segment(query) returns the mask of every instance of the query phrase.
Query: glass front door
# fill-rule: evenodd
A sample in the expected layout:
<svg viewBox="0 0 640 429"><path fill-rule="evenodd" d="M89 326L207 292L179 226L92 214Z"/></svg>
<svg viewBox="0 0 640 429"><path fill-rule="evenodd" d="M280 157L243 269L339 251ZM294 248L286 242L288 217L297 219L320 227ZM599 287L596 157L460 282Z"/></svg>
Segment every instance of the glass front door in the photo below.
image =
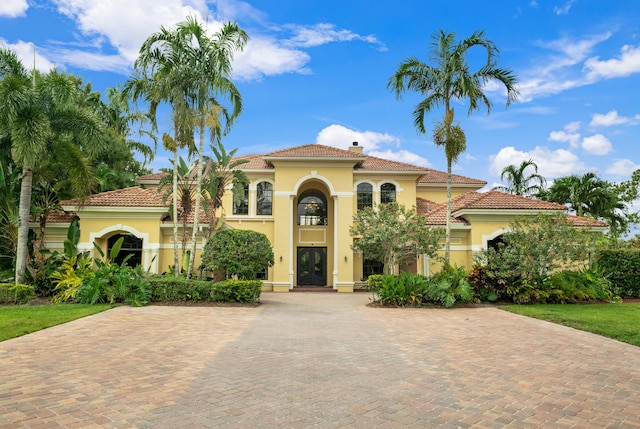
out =
<svg viewBox="0 0 640 429"><path fill-rule="evenodd" d="M327 257L327 247L299 247L297 253L297 286L326 286L326 277L327 265L326 261Z"/></svg>

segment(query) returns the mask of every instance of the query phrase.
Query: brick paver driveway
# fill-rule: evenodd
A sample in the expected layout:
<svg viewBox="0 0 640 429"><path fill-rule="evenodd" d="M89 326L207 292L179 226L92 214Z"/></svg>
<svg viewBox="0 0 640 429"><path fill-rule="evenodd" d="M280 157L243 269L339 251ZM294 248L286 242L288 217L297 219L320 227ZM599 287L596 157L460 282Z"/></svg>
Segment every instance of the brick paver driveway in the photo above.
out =
<svg viewBox="0 0 640 429"><path fill-rule="evenodd" d="M236 427L243 428L369 427L588 428L621 427L640 428L640 348L575 330L489 308L443 309L378 309L366 307L368 294L264 293L262 306L255 308L201 307L121 307L64 325L0 343L0 427L68 427L163 428Z"/></svg>

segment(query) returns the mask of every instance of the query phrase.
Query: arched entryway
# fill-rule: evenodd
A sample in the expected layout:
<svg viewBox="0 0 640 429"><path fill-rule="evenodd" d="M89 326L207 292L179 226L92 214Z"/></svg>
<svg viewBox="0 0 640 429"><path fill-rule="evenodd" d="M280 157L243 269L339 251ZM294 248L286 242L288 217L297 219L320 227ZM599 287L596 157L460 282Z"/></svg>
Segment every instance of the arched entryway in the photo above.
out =
<svg viewBox="0 0 640 429"><path fill-rule="evenodd" d="M294 278L295 286L329 286L329 274L333 269L332 256L334 252L334 221L333 208L334 200L329 197L330 191L322 181L313 179L302 184L299 189L293 205L294 214L294 252L295 260L294 264L295 274Z"/></svg>

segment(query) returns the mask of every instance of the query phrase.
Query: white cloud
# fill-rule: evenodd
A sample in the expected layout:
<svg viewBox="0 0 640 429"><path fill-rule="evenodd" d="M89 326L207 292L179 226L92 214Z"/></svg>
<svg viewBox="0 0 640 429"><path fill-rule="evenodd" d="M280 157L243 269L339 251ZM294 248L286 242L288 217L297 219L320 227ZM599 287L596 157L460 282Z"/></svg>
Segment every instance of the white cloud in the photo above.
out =
<svg viewBox="0 0 640 429"><path fill-rule="evenodd" d="M569 11L575 0L568 0L564 5L560 6L554 6L554 13L557 15L566 15Z"/></svg>
<svg viewBox="0 0 640 429"><path fill-rule="evenodd" d="M597 134L592 136L584 138L581 145L584 150L591 154L596 155L605 155L609 153L612 149L612 144L603 134Z"/></svg>
<svg viewBox="0 0 640 429"><path fill-rule="evenodd" d="M605 114L594 114L590 123L590 127L608 127L616 125L626 124L632 122L632 119L627 117L619 116L617 110L612 110Z"/></svg>
<svg viewBox="0 0 640 429"><path fill-rule="evenodd" d="M292 49L280 46L276 40L262 37L256 37L250 40L245 50L237 54L234 63L234 76L244 80L259 80L265 76L271 76L286 73L295 73L306 74L311 72L305 65L310 61L310 56L305 52L300 50Z"/></svg>
<svg viewBox="0 0 640 429"><path fill-rule="evenodd" d="M0 3L0 17L6 17L13 18L21 16L24 16L29 6L28 5L27 0L3 0Z"/></svg>
<svg viewBox="0 0 640 429"><path fill-rule="evenodd" d="M291 31L294 35L286 42L293 46L298 47L315 47L333 42L358 41L362 41L377 45L381 51L387 48L372 35L363 36L344 29L336 29L335 25L328 23L320 23L314 25L308 26L293 24L284 25L283 28Z"/></svg>
<svg viewBox="0 0 640 429"><path fill-rule="evenodd" d="M564 126L564 131L551 131L548 140L553 141L564 142L569 143L571 148L575 148L579 147L580 136L577 132L580 126L580 121L575 121L569 123Z"/></svg>
<svg viewBox="0 0 640 429"><path fill-rule="evenodd" d="M538 173L549 180L553 178L561 177L582 172L586 170L586 168L576 155L565 149L551 150L545 147L538 146L534 149L530 151L520 151L511 146L502 148L497 154L490 156L490 172L499 177L503 168L509 165L518 165L522 162L531 159L538 165Z"/></svg>
<svg viewBox="0 0 640 429"><path fill-rule="evenodd" d="M585 62L584 69L589 79L594 80L601 78L607 79L611 78L628 76L634 73L640 73L640 46L635 46L626 45L622 47L620 57L602 61L597 57L590 58Z"/></svg>
<svg viewBox="0 0 640 429"><path fill-rule="evenodd" d="M610 166L605 169L606 173L617 176L630 176L635 170L640 169L640 164L637 164L632 161L628 159L616 159Z"/></svg>
<svg viewBox="0 0 640 429"><path fill-rule="evenodd" d="M379 133L371 131L366 131L362 132L353 130L338 124L332 124L319 132L315 143L326 145L343 149L347 149L353 142L357 142L363 147L365 152L374 151L380 148L381 145L387 145L391 144L395 146L399 145L399 138L386 133Z"/></svg>
<svg viewBox="0 0 640 429"><path fill-rule="evenodd" d="M401 150L396 152L389 150L384 151L370 151L366 154L387 160L401 162L423 167L430 167L431 165L428 159L422 157L414 153L405 150Z"/></svg>
<svg viewBox="0 0 640 429"><path fill-rule="evenodd" d="M32 69L34 64L34 46L32 43L21 41L21 40L14 44L9 44L5 39L0 39L0 47L4 47L9 49L16 53L16 54L20 60L27 69ZM36 51L35 56L35 68L41 72L47 72L54 68L56 65L51 62L41 54L41 50L37 47L35 47Z"/></svg>

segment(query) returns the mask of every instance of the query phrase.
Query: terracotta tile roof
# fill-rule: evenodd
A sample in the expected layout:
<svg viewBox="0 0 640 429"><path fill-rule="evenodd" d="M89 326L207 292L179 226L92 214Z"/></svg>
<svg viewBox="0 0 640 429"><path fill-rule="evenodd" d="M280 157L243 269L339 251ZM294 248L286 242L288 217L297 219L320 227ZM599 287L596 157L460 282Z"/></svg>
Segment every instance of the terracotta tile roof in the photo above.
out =
<svg viewBox="0 0 640 429"><path fill-rule="evenodd" d="M484 193L474 192L468 192L454 199L452 206L452 211L456 211L464 209L491 209L514 210L555 210L566 211L566 207L556 203L548 202L492 190Z"/></svg>
<svg viewBox="0 0 640 429"><path fill-rule="evenodd" d="M367 155L365 159L355 167L359 170L384 171L414 171L423 173L424 172L429 171L429 169L401 162L387 160Z"/></svg>
<svg viewBox="0 0 640 429"><path fill-rule="evenodd" d="M263 158L264 155L256 154L247 155L234 158L234 160L240 160L245 159L249 161L248 163L242 164L239 168L243 170L273 170L273 165L265 161Z"/></svg>
<svg viewBox="0 0 640 429"><path fill-rule="evenodd" d="M276 151L265 154L264 157L271 158L329 158L362 159L366 157L361 154L351 151L318 144L306 144L308 145L303 145Z"/></svg>
<svg viewBox="0 0 640 429"><path fill-rule="evenodd" d="M605 228L609 225L605 222L593 219L567 214L567 220L575 226L584 227L590 227Z"/></svg>
<svg viewBox="0 0 640 429"><path fill-rule="evenodd" d="M416 207L417 213L425 214L434 211L443 205L430 200L418 197L416 199Z"/></svg>
<svg viewBox="0 0 640 429"><path fill-rule="evenodd" d="M163 204L162 197L155 189L147 189L136 186L92 195L87 198L83 205L86 206L125 207L165 207L169 205L169 202ZM77 200L60 201L61 206L74 206L78 204Z"/></svg>
<svg viewBox="0 0 640 429"><path fill-rule="evenodd" d="M428 169L428 173L424 175L418 180L418 184L447 184L447 174L448 173L436 170ZM452 174L452 184L466 184L479 185L483 186L487 184L487 182L482 180L475 179L459 175Z"/></svg>
<svg viewBox="0 0 640 429"><path fill-rule="evenodd" d="M156 172L158 173L154 173L146 175L138 176L138 180L141 181L157 181L161 180L164 176L168 175L170 173L162 172Z"/></svg>
<svg viewBox="0 0 640 429"><path fill-rule="evenodd" d="M50 213L47 219L47 223L70 223L77 215L73 212L67 212L60 210L55 210Z"/></svg>

